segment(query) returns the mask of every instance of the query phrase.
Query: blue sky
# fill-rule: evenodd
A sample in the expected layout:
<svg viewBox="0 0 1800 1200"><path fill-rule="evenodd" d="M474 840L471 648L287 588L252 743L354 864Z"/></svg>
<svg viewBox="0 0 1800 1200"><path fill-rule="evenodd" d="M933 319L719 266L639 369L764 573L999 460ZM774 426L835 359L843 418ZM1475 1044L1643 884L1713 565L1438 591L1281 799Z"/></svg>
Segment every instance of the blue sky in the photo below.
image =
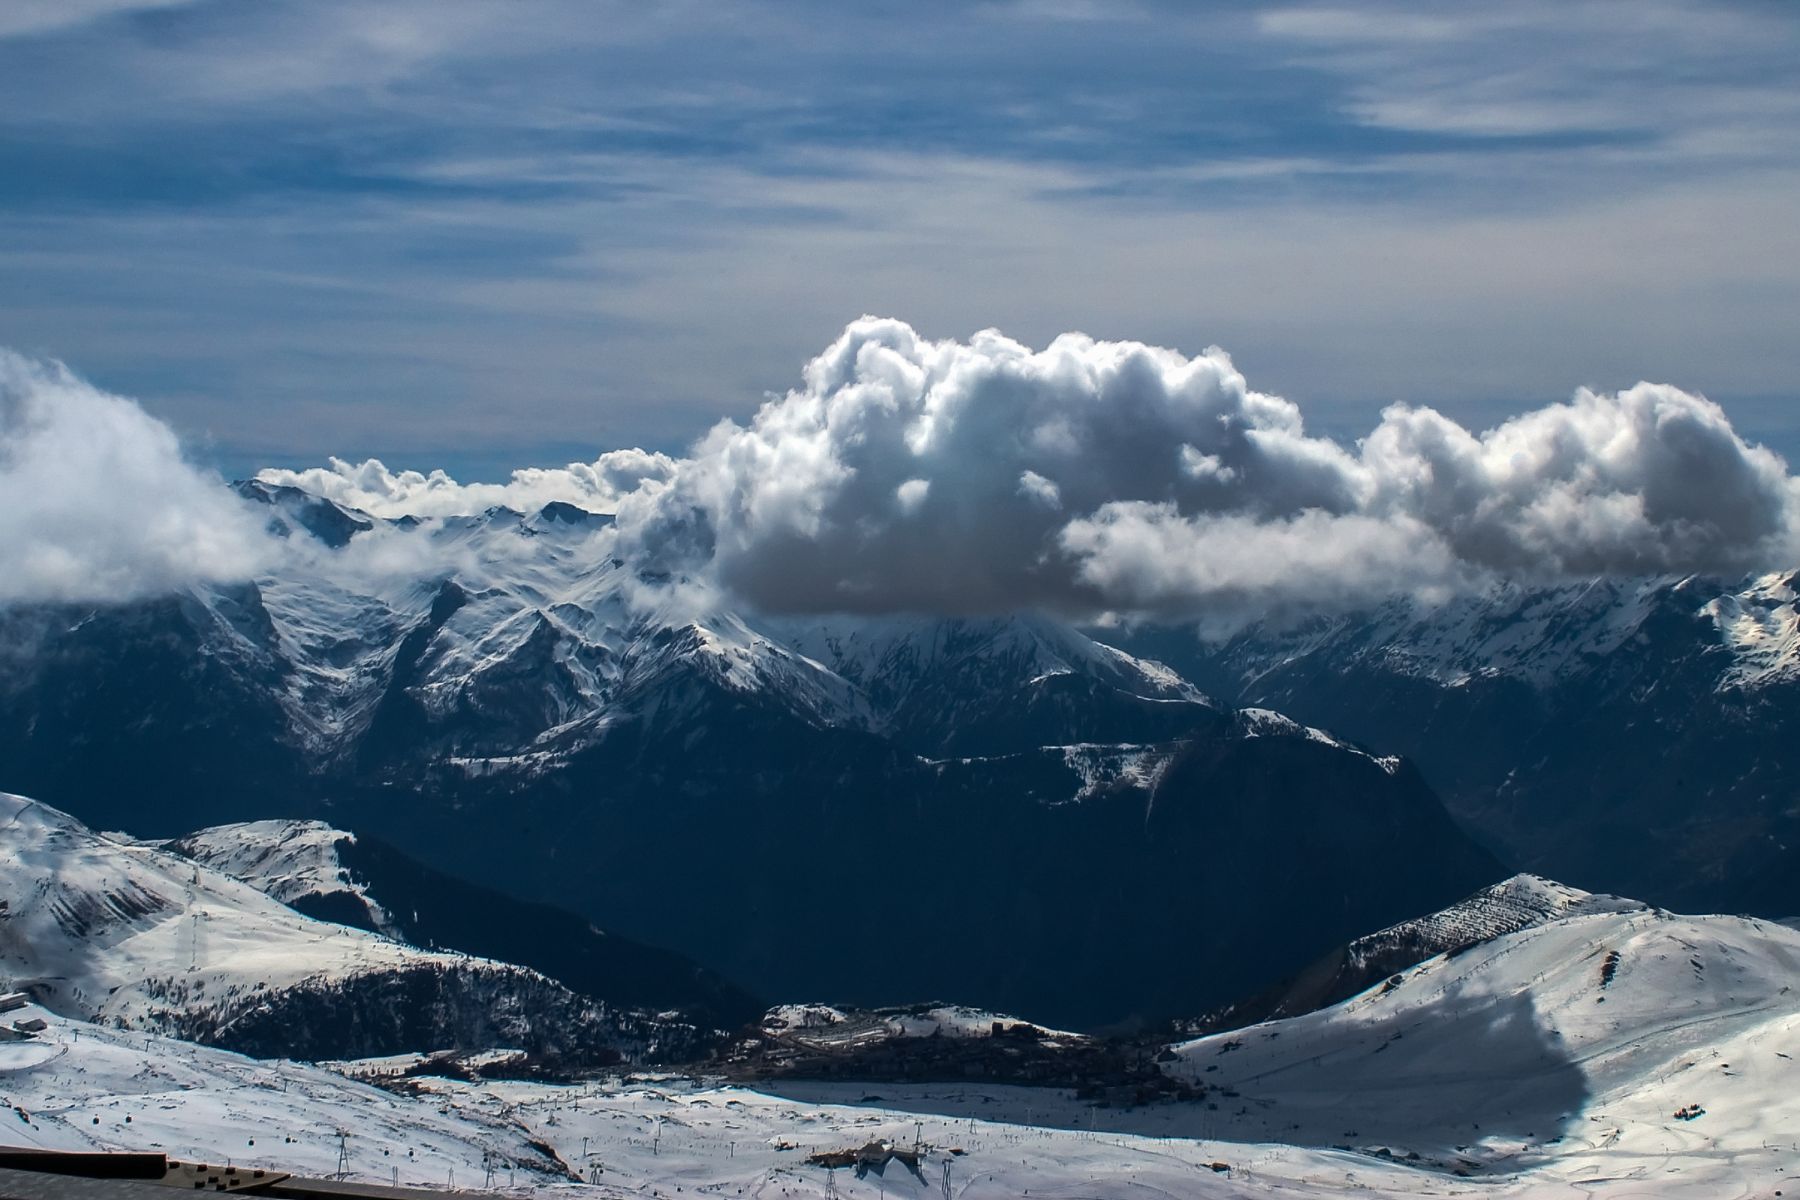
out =
<svg viewBox="0 0 1800 1200"><path fill-rule="evenodd" d="M338 455L483 477L630 444L675 451L721 416L743 417L862 312L896 316L937 337L994 326L1034 344L1065 330L1231 352L1255 386L1294 398L1317 430L1354 438L1393 399L1433 405L1476 427L1589 386L1612 390L1648 377L1722 401L1741 430L1800 460L1800 9L1788 2L1269 5L1035 2L964 4L331 3L21 0L0 17L0 345L63 359L100 385L138 397L229 473Z"/></svg>

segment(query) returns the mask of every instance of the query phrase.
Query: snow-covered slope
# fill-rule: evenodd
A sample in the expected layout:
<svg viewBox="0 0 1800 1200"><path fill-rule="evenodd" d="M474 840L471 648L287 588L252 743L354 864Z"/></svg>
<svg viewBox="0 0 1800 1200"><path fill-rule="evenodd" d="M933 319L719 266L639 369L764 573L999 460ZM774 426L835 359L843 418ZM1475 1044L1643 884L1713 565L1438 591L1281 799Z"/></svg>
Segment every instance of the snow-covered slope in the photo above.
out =
<svg viewBox="0 0 1800 1200"><path fill-rule="evenodd" d="M1344 949L1345 966L1364 972L1404 957L1398 966L1409 966L1440 953L1458 953L1503 935L1585 913L1639 912L1648 907L1636 901L1610 896L1599 896L1530 874L1520 874L1481 890L1461 902L1429 915L1401 922L1353 941Z"/></svg>
<svg viewBox="0 0 1800 1200"><path fill-rule="evenodd" d="M1509 933L1569 917L1594 913L1639 912L1648 906L1622 897L1596 895L1533 875L1519 874L1479 891L1463 901L1432 914L1399 923L1353 941L1348 948L1351 963L1367 963L1394 952L1412 953L1422 950L1415 962L1439 953L1461 950Z"/></svg>
<svg viewBox="0 0 1800 1200"><path fill-rule="evenodd" d="M1408 1185L1412 1172L1342 1155L1030 1124L1034 1114L1055 1124L1095 1110L1036 1089L961 1089L961 1102L982 1112L951 1116L931 1113L932 1093L900 1088L889 1108L862 1102L864 1091L828 1103L670 1077L607 1079L574 1086L420 1078L404 1092L386 1091L316 1067L250 1059L186 1043L52 1017L37 1041L0 1043L0 1146L64 1150L152 1150L178 1160L335 1178L342 1145L346 1186L456 1187L464 1193L610 1198L694 1195L937 1200L948 1177L953 1195L979 1200L1035 1195L1110 1196L1115 1184L1146 1197L1327 1196L1348 1167L1363 1181ZM812 1153L860 1149L872 1143L921 1152L916 1170L898 1159L872 1169L831 1171L805 1161ZM372 1062L342 1064L343 1070L378 1078L390 1067Z"/></svg>
<svg viewBox="0 0 1800 1200"><path fill-rule="evenodd" d="M877 728L927 753L974 749L978 751L1097 740L1111 727L1146 740L1177 734L1197 719L1191 710L1213 707L1200 691L1163 664L1124 653L1041 616L1023 615L1004 618L953 620L902 617L790 620L771 624L774 631L799 652L827 666L858 688ZM1038 720L1019 728L1007 727L1006 715L1037 709ZM1073 721L1057 720L1057 707L1081 709Z"/></svg>
<svg viewBox="0 0 1800 1200"><path fill-rule="evenodd" d="M437 872L382 841L340 830L318 820L265 820L210 827L168 842L165 848L246 883L310 917L373 931L415 946L465 953L530 967L578 993L613 1008L657 1012L680 1011L686 1020L705 1028L731 1030L764 1011L765 1003L685 957L607 932L589 920L560 907L524 902L510 895Z"/></svg>
<svg viewBox="0 0 1800 1200"><path fill-rule="evenodd" d="M467 756L488 758L588 741L619 716L641 714L671 679L691 677L728 690L766 694L780 704L825 723L856 722L861 716L856 697L844 681L753 630L737 615L654 595L634 569L613 556L611 523L591 513L588 520L494 509L478 516L374 524L341 554L326 554L259 583L291 681L284 699L295 732L313 755L347 754L365 742L426 736Z"/></svg>
<svg viewBox="0 0 1800 1200"><path fill-rule="evenodd" d="M235 1048L301 1057L346 1056L441 1047L524 1046L548 1057L604 1062L625 1051L652 1051L658 1029L649 1021L607 1011L528 969L464 955L423 951L379 935L305 917L245 883L153 846L108 838L50 807L19 796L0 794L0 977L59 1013L122 1028L152 1030Z"/></svg>
<svg viewBox="0 0 1800 1200"><path fill-rule="evenodd" d="M1335 948L1293 976L1255 995L1228 1006L1195 1023L1193 1033L1230 1029L1274 1018L1296 1016L1343 1001L1437 954L1457 954L1499 936L1578 914L1641 911L1648 906L1615 896L1599 896L1533 875L1520 874L1480 890L1460 902L1425 916L1408 919Z"/></svg>
<svg viewBox="0 0 1800 1200"><path fill-rule="evenodd" d="M1413 925L1468 936L1529 922L1457 954L1435 957L1334 1008L1174 1046L1164 1068L1207 1090L1200 1099L1128 1107L1080 1100L1067 1090L982 1083L796 1082L759 1090L668 1076L629 1076L570 1085L415 1077L396 1095L298 1064L267 1062L56 1017L36 1040L0 1042L0 1145L164 1150L173 1156L334 1175L341 1129L346 1132L351 1182L473 1186L528 1187L536 1194L619 1196L698 1194L865 1198L1170 1197L1460 1197L1498 1200L1776 1197L1800 1184L1800 932L1734 917L1683 917L1520 879ZM919 1013L916 1035L978 1033L991 1014L951 1009ZM856 1022L822 1006L791 1006L776 1016L827 1039ZM338 1063L344 1074L382 1079L397 1061ZM861 1151L868 1166L832 1170L813 1159Z"/></svg>
<svg viewBox="0 0 1800 1200"><path fill-rule="evenodd" d="M1705 685L1712 691L1753 690L1800 681L1800 615L1797 611L1796 573L1784 572L1726 581L1694 577L1603 578L1549 588L1506 584L1436 604L1404 597L1364 612L1315 619L1297 626L1255 626L1201 654L1181 653L1230 694L1264 692L1303 662L1327 660L1457 688L1486 677L1512 680L1541 691L1560 688L1653 648L1665 659L1705 654Z"/></svg>
<svg viewBox="0 0 1800 1200"><path fill-rule="evenodd" d="M1438 1171L1483 1174L1528 1172L1533 1183L1601 1181L1620 1160L1635 1160L1634 1176L1663 1195L1657 1163L1678 1155L1730 1163L1726 1176L1776 1181L1796 1167L1789 1143L1800 1114L1800 934L1777 924L1731 917L1683 917L1647 908L1600 912L1579 901L1565 915L1420 964L1339 1006L1182 1044L1173 1069L1231 1099L1230 1137L1377 1151Z"/></svg>
<svg viewBox="0 0 1800 1200"><path fill-rule="evenodd" d="M1397 768L1397 760L1391 757L1378 757L1324 730L1303 724L1275 711L1257 707L1248 707L1238 711L1236 719L1245 737L1265 737L1298 738L1370 758L1390 771Z"/></svg>
<svg viewBox="0 0 1800 1200"><path fill-rule="evenodd" d="M1800 594L1795 589L1800 573L1790 572L1763 575L1706 602L1699 610L1711 622L1731 660L1721 675L1720 686L1747 690L1795 682L1800 676Z"/></svg>
<svg viewBox="0 0 1800 1200"><path fill-rule="evenodd" d="M1539 590L1509 583L1434 605L1408 598L1394 600L1370 612L1318 619L1293 629L1253 629L1232 642L1244 652L1232 660L1244 687L1254 688L1258 676L1284 662L1328 650L1338 654L1371 656L1388 669L1453 686L1473 676L1499 674L1544 686L1627 644L1677 579L1654 578L1638 580L1601 579Z"/></svg>
<svg viewBox="0 0 1800 1200"><path fill-rule="evenodd" d="M173 1160L266 1169L321 1178L338 1175L340 1143L347 1155L346 1176L352 1183L479 1187L487 1177L488 1155L500 1158L500 1181L542 1186L571 1178L565 1166L541 1148L518 1122L468 1106L453 1111L430 1099L402 1097L299 1062L258 1060L170 1038L75 1020L29 1006L17 1015L46 1018L49 1027L33 1040L0 1043L0 1146L69 1151L114 1150L161 1151Z"/></svg>
<svg viewBox="0 0 1800 1200"><path fill-rule="evenodd" d="M31 989L50 1008L85 1019L149 1028L180 1026L194 1009L251 997L260 990L280 991L314 977L335 977L447 961L385 939L310 920L221 874L147 846L110 840L46 805L11 795L0 796L5 838L0 854L0 886L8 906L1 959L14 985Z"/></svg>
<svg viewBox="0 0 1800 1200"><path fill-rule="evenodd" d="M1203 694L1164 665L1134 657L1041 616L952 621L911 617L788 620L777 625L795 648L802 650L880 699L884 711L899 707L922 680L966 670L994 673L1026 681L1057 675L1084 674L1135 694L1162 699L1205 702Z"/></svg>
<svg viewBox="0 0 1800 1200"><path fill-rule="evenodd" d="M168 849L249 885L289 907L326 901L362 918L347 921L404 941L389 913L369 895L367 885L352 872L341 854L346 841L354 844L355 837L322 821L272 819L210 827L168 843Z"/></svg>

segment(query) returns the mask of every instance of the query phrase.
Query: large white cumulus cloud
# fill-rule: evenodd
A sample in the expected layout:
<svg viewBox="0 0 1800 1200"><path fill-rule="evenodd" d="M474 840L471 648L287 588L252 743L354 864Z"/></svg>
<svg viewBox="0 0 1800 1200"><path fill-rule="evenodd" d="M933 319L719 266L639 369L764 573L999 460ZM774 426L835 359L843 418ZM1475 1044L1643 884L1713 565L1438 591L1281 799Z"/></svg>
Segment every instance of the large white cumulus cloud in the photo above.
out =
<svg viewBox="0 0 1800 1200"><path fill-rule="evenodd" d="M802 387L766 405L746 427L724 422L701 440L667 485L629 495L619 508L625 542L674 570L710 571L726 586L767 609L962 612L1041 606L1081 615L1121 612L1228 621L1272 609L1341 608L1397 592L1451 591L1497 575L1537 580L1606 573L1733 571L1794 560L1800 493L1779 456L1743 442L1716 404L1673 388L1643 384L1614 396L1584 393L1477 435L1430 409L1395 407L1353 448L1307 434L1295 404L1253 390L1219 349L1191 357L1146 345L1067 335L1036 351L990 330L964 342L927 340L899 321L863 318L808 366Z"/></svg>
<svg viewBox="0 0 1800 1200"><path fill-rule="evenodd" d="M1586 391L1478 434L1427 408L1390 407L1369 434L1350 446L1309 434L1294 403L1253 390L1220 349L1197 355L1070 334L1036 350L989 330L964 341L930 341L899 321L862 318L806 367L801 387L768 403L746 424L721 422L680 459L628 449L562 468L520 470L502 484L459 483L441 472L392 471L377 460L261 474L380 517L466 515L497 505L530 512L555 499L618 515L615 529L594 531L594 558L634 561L646 591L685 586L711 599L725 593L769 611L900 611L952 614L1039 608L1087 618L1137 615L1226 627L1260 615L1346 609L1399 593L1448 594L1502 577L1531 582L1604 574L1727 573L1800 564L1800 487L1780 457L1739 437L1718 405L1671 387L1643 383L1611 396ZM60 367L0 352L0 601L121 598L293 568L423 576L454 571L433 540L404 523L384 524L340 551L267 533L266 516L184 459L173 433L129 401L97 391Z"/></svg>
<svg viewBox="0 0 1800 1200"><path fill-rule="evenodd" d="M562 468L525 468L515 471L506 483L461 483L440 469L427 473L411 470L393 471L377 458L353 464L334 457L323 467L294 470L269 468L258 473L258 478L270 483L294 486L379 517L433 517L471 515L498 506L531 513L556 500L599 513L614 513L621 497L648 481L668 479L677 464L669 456L637 449L606 451L590 463L574 463Z"/></svg>
<svg viewBox="0 0 1800 1200"><path fill-rule="evenodd" d="M1770 450L1745 444L1716 404L1671 387L1642 384L1613 396L1581 391L1572 401L1521 415L1478 437L1430 409L1391 408L1360 449L1370 492L1365 508L1378 514L1413 516L1425 523L1465 561L1504 571L1559 575L1727 570L1792 555L1797 493L1785 463Z"/></svg>
<svg viewBox="0 0 1800 1200"><path fill-rule="evenodd" d="M0 602L133 599L197 582L241 580L270 564L278 550L259 517L215 476L186 462L174 432L130 401L93 388L59 364L38 362L0 349Z"/></svg>

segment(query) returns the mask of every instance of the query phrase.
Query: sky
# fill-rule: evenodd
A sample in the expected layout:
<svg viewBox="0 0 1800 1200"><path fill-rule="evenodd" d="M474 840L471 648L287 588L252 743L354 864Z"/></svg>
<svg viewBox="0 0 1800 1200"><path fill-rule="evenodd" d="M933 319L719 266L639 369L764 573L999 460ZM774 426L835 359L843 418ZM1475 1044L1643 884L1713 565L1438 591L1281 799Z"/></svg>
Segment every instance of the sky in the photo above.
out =
<svg viewBox="0 0 1800 1200"><path fill-rule="evenodd" d="M745 423L865 312L904 321L923 337L964 342L988 327L1037 349L1069 330L1202 354L1219 345L1254 388L1300 405L1309 431L1350 443L1375 429L1385 404L1431 405L1476 432L1589 388L1610 394L1649 379L1721 402L1738 434L1800 461L1800 10L1783 0L1270 5L1032 0L968 4L412 3L13 0L0 20L0 346L67 363L96 386L136 398L198 458L233 476L338 457L489 480L626 446L680 454L722 417Z"/></svg>

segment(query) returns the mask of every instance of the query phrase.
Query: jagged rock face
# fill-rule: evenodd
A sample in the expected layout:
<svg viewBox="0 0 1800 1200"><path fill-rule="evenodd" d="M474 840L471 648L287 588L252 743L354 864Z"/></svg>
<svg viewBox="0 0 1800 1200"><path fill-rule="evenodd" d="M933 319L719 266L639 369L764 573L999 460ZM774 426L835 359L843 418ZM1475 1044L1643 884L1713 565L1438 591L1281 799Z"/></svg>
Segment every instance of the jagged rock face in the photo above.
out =
<svg viewBox="0 0 1800 1200"><path fill-rule="evenodd" d="M375 526L373 519L356 514L332 501L314 496L296 487L272 484L259 480L244 480L233 486L240 496L266 505L270 509L266 527L278 537L292 537L297 532L309 534L323 544L334 549L344 547L356 534L367 532Z"/></svg>
<svg viewBox="0 0 1800 1200"><path fill-rule="evenodd" d="M498 511L404 527L454 570L429 577L362 577L297 567L231 594L207 592L162 604L63 615L54 656L22 648L0 684L24 782L108 826L164 835L225 820L311 816L391 844L439 869L527 899L575 910L609 932L683 952L762 994L885 1004L938 996L1080 1026L1195 1011L1278 976L1356 933L1447 902L1505 873L1452 824L1411 769L1269 715L1241 714L1215 704L1177 673L1044 619L774 621L728 611L645 607L637 568L611 556L607 524ZM268 501L293 538L344 530L350 549L403 528L276 495ZM65 694L98 696L78 717L108 739L106 762L66 754L43 721ZM121 633L151 615L160 623L156 639ZM154 776L129 789L123 777L146 763ZM18 626L43 616L14 611L0 620Z"/></svg>
<svg viewBox="0 0 1800 1200"><path fill-rule="evenodd" d="M1374 613L1283 630L1252 629L1219 646L1165 637L1150 642L1219 694L1240 703L1262 703L1412 758L1453 811L1519 865L1596 890L1636 895L1676 909L1788 914L1800 908L1800 757L1792 753L1800 724L1800 632L1792 575L1776 575L1735 583L1696 579L1598 582L1580 587L1537 590L1509 589L1431 609L1398 602Z"/></svg>

